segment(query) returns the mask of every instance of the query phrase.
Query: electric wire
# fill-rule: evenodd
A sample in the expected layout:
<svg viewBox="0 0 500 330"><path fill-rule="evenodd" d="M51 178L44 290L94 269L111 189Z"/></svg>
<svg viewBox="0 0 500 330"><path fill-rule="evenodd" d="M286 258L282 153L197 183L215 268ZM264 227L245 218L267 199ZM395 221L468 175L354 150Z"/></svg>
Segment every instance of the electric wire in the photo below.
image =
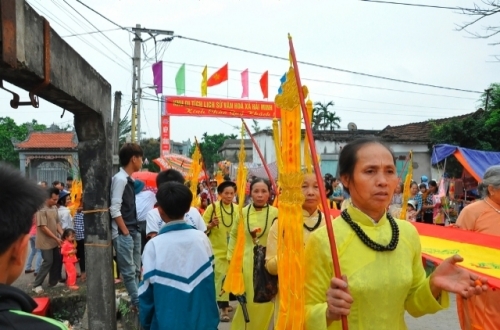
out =
<svg viewBox="0 0 500 330"><path fill-rule="evenodd" d="M458 10L471 10L469 9L458 7L451 7L443 6L431 5L419 4L405 3L389 1L371 0L359 0L363 2L387 4L400 5L416 7L432 8L437 9Z"/></svg>
<svg viewBox="0 0 500 330"><path fill-rule="evenodd" d="M392 105L410 107L426 109L435 109L451 111L455 112L457 111L468 111L468 109L454 108L446 108L429 106L419 105L406 104L387 102L369 100L357 98L353 98L341 96L330 94L326 94L311 92L313 95L324 96L334 98L353 100L371 103L380 104ZM269 85L269 87L272 87L278 90L279 86ZM217 96L227 97L227 95L223 95L211 94ZM239 81L241 80L235 79L228 79L234 81ZM191 72L197 72L192 70L185 70ZM199 93L199 91L190 91L193 92ZM252 82L253 85L258 83ZM402 109L398 111L403 111ZM422 112L424 111L419 110ZM434 113L434 111L431 112Z"/></svg>
<svg viewBox="0 0 500 330"><path fill-rule="evenodd" d="M384 90L397 92L414 94L430 96L442 97L459 99L476 100L476 98L462 97L450 95L428 93L413 91L396 89L380 87L365 85L346 83L320 79L301 77L301 80L322 83L331 84L372 89L380 90ZM188 63L184 63L172 61L163 61L164 63L180 65L184 64L187 66L203 68L205 67L205 65ZM280 78L283 76L278 74L268 73L269 75L275 77ZM262 72L249 71L249 73L258 75L262 75ZM232 69L229 68L229 71L236 72L240 72L244 70ZM212 66L207 66L208 68L215 69L219 69L218 67Z"/></svg>
<svg viewBox="0 0 500 330"><path fill-rule="evenodd" d="M341 72L353 74L367 77L386 80L396 82L415 85L420 86L436 88L440 89L457 91L471 93L482 94L482 92L472 90L456 88L452 87L441 86L432 84L422 83L399 79L381 76L349 70L345 69L337 68L325 65L302 61L296 61L299 63L304 65L326 69ZM177 35L173 37L200 43L246 53L261 56L275 59L282 60L289 62L289 58L264 53L240 48L221 44L183 36Z"/></svg>
<svg viewBox="0 0 500 330"><path fill-rule="evenodd" d="M43 15L47 17L67 31L73 34L78 34L66 24L64 23L47 11L45 11L45 7L43 7L44 9L42 9L36 5L31 1L27 3L37 11ZM111 57L95 46L81 36L77 36L81 41L108 59L127 71L128 72L130 72L130 69L121 64Z"/></svg>
<svg viewBox="0 0 500 330"><path fill-rule="evenodd" d="M61 36L61 38L67 38L77 36L89 35L94 34L106 32L117 31L121 30L119 28L115 28L113 29L99 30L74 34L69 35Z"/></svg>
<svg viewBox="0 0 500 330"><path fill-rule="evenodd" d="M99 28L98 28L83 15L72 6L65 0L61 0L65 3L71 8L94 28L99 31ZM130 54L127 52L113 41L113 40L103 33L101 31L101 35L103 36L121 51L129 58L130 58Z"/></svg>
<svg viewBox="0 0 500 330"><path fill-rule="evenodd" d="M134 34L132 31L118 24L113 21L87 5L83 2L79 0L75 0L79 3L96 14L103 18L109 22L123 30L124 30L132 34Z"/></svg>

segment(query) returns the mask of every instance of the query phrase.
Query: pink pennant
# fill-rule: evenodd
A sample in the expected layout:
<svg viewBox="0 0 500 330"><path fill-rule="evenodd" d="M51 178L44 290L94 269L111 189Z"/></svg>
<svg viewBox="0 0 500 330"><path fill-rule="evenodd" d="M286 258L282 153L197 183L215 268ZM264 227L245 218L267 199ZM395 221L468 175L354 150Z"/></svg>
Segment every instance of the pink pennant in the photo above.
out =
<svg viewBox="0 0 500 330"><path fill-rule="evenodd" d="M249 86L248 73L248 69L247 69L242 72L241 71L242 89L242 98L248 98L249 96Z"/></svg>

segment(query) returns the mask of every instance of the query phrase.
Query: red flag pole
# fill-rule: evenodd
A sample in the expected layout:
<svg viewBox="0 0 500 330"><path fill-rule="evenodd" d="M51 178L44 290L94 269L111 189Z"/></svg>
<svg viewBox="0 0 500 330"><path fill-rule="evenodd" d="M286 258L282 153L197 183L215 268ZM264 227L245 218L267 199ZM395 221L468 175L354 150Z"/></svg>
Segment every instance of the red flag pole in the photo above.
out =
<svg viewBox="0 0 500 330"><path fill-rule="evenodd" d="M277 188L274 179L271 174L270 170L265 159L262 154L262 153L249 128L243 118L241 118L243 124L252 141L253 144L263 164L265 170L269 178L272 187L277 197L278 193Z"/></svg>
<svg viewBox="0 0 500 330"><path fill-rule="evenodd" d="M210 177L208 176L204 160L203 156L201 152L201 149L198 142L196 136L195 138L195 142L196 146L200 151L202 168L204 172L206 179L207 181L208 179L208 189L210 197L212 204L216 202L217 201L213 198L215 197L210 186Z"/></svg>
<svg viewBox="0 0 500 330"><path fill-rule="evenodd" d="M315 144L311 126L311 122L308 115L306 105L304 99L304 93L303 91L295 52L291 35L288 34L290 53L295 73L297 87L303 115L305 123L306 135L310 146L311 156L317 181L318 183L322 182L321 171L319 166ZM333 262L334 274L336 278L341 278L341 273L336 246L332 223L331 221L325 221L330 244L330 248ZM322 206L325 213L325 216L329 209L327 200L325 187L323 184L319 184L320 193ZM342 316L341 321L342 321L342 330L348 330L347 316Z"/></svg>

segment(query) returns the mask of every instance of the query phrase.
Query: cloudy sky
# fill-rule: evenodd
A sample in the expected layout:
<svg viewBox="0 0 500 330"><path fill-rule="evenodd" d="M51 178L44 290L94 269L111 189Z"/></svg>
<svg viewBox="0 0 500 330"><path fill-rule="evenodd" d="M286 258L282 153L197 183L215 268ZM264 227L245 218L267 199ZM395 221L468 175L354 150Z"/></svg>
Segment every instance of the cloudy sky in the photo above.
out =
<svg viewBox="0 0 500 330"><path fill-rule="evenodd" d="M456 31L457 26L471 19L453 10L403 6L350 0L243 0L239 1L219 0L84 0L86 4L123 27L131 27L138 24L151 29L173 30L177 35L286 58L288 50L287 32L291 33L299 60L329 67L426 84L480 92L499 80L500 66L491 55L500 54L499 46L488 45L495 40L469 38L467 33ZM477 109L480 94L428 87L380 79L335 70L302 65L300 69L304 84L308 85L313 101L333 101L343 129L350 122L356 123L359 129L380 129L388 125L397 125L470 113ZM130 115L132 35L122 30L73 0L28 0L33 8L49 19L53 28L112 84L113 91L123 92L121 116ZM164 95L175 95L175 75L181 63L186 63L186 95L199 97L202 66L209 65L209 75L227 62L230 68L229 83L209 88L208 97L237 98L241 96L240 72L248 68L250 72L250 99L261 100L262 96L258 82L261 74L266 70L270 72L269 90L272 97L276 94L280 77L288 68L288 62L175 37L171 43L157 43L158 59L164 61ZM180 141L207 133L237 133L233 126L239 125L238 119L214 118L176 117L172 119L171 139ZM44 124L72 124L73 118L68 112L60 119L62 110L42 99L39 109L24 107L14 111L8 107L9 94L1 93L0 98L4 104L0 111L0 116L10 116L20 123L35 119ZM142 129L148 137L159 137L159 104L151 100L142 100ZM152 86L152 64L155 60L154 40L144 41L142 56L142 87ZM438 2L444 6L473 7L472 0L447 0ZM115 43L98 34L70 36L96 30L69 6L75 9ZM145 88L144 98L155 99L154 90ZM401 0L409 3L436 4L429 0ZM488 22L473 26L472 31L480 31ZM271 126L269 121L260 121L262 127Z"/></svg>

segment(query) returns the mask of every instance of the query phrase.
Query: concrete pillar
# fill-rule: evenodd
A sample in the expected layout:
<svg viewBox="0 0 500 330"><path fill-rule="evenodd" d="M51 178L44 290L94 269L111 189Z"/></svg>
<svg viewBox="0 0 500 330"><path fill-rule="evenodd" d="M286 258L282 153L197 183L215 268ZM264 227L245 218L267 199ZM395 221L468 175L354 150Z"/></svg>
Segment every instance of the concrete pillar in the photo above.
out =
<svg viewBox="0 0 500 330"><path fill-rule="evenodd" d="M26 176L26 155L23 153L19 153L19 168L23 176Z"/></svg>

